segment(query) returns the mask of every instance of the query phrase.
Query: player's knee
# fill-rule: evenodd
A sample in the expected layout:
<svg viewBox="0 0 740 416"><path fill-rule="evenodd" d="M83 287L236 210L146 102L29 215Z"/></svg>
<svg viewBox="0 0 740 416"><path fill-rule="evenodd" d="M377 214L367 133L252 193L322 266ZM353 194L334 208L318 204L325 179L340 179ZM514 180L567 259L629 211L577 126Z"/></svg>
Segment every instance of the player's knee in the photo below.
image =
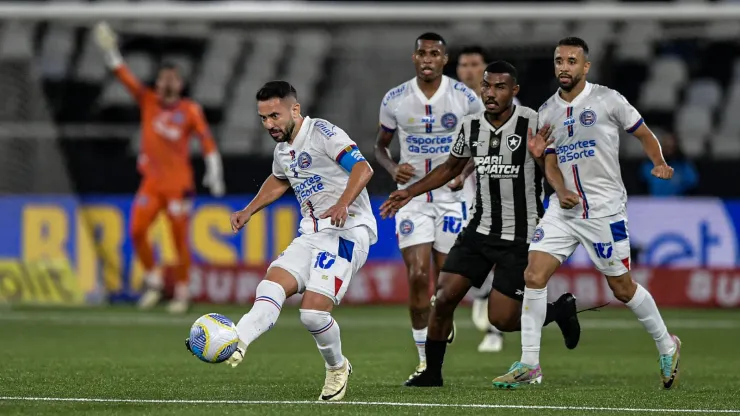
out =
<svg viewBox="0 0 740 416"><path fill-rule="evenodd" d="M443 288L439 288L435 294L435 299L433 308L436 316L445 316L452 315L455 309L456 304L451 298L447 292Z"/></svg>
<svg viewBox="0 0 740 416"><path fill-rule="evenodd" d="M533 289L540 289L545 288L547 283L548 277L545 273L540 272L530 266L525 269L524 275L524 279L526 287Z"/></svg>
<svg viewBox="0 0 740 416"><path fill-rule="evenodd" d="M489 320L492 325L496 327L499 331L506 332L514 332L519 330L520 324L519 326L520 315L508 313L502 313L498 311L489 312Z"/></svg>
<svg viewBox="0 0 740 416"><path fill-rule="evenodd" d="M428 308L429 272L422 267L411 267L408 271L409 286L412 305L417 304L421 306L426 305Z"/></svg>
<svg viewBox="0 0 740 416"><path fill-rule="evenodd" d="M622 302L626 303L630 301L634 295L637 289L637 284L630 278L632 277L628 274L616 277L607 277L607 281L615 297Z"/></svg>
<svg viewBox="0 0 740 416"><path fill-rule="evenodd" d="M300 309L300 318L301 322L308 331L313 333L326 330L333 322L330 312L307 309Z"/></svg>

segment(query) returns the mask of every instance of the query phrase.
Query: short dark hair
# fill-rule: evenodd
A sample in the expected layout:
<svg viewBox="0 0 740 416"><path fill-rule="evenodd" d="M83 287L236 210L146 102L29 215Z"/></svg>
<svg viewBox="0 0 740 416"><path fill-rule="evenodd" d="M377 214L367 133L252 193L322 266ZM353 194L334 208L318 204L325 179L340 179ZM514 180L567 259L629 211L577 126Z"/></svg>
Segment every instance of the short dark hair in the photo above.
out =
<svg viewBox="0 0 740 416"><path fill-rule="evenodd" d="M270 81L263 85L257 93L256 98L257 101L266 101L275 98L283 99L287 97L292 97L297 99L297 91L288 81Z"/></svg>
<svg viewBox="0 0 740 416"><path fill-rule="evenodd" d="M476 54L481 56L484 62L488 62L488 58L484 48L478 45L470 45L466 46L460 51L459 56L466 55L472 55Z"/></svg>
<svg viewBox="0 0 740 416"><path fill-rule="evenodd" d="M419 42L424 40L431 41L439 42L444 46L446 47L446 42L444 38L440 35L436 33L432 32L426 32L421 35L416 39L415 43L415 47L418 47Z"/></svg>
<svg viewBox="0 0 740 416"><path fill-rule="evenodd" d="M589 52L589 48L585 40L581 38L577 37L567 37L562 39L558 42L558 46L569 46L580 47L583 51L585 56L588 56Z"/></svg>
<svg viewBox="0 0 740 416"><path fill-rule="evenodd" d="M163 61L159 66L157 73L163 70L173 70L179 73L180 75L180 70L177 64L172 61Z"/></svg>
<svg viewBox="0 0 740 416"><path fill-rule="evenodd" d="M486 66L485 72L492 73L508 73L512 78L515 84L518 79L518 73L515 67L510 63L506 61L496 61Z"/></svg>

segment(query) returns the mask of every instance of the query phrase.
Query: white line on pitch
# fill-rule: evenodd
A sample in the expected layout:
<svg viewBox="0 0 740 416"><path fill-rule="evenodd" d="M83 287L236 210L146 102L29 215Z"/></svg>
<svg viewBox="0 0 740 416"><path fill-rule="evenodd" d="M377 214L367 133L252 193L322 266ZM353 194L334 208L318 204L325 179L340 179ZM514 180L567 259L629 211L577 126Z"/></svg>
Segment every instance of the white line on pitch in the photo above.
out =
<svg viewBox="0 0 740 416"><path fill-rule="evenodd" d="M149 326L189 326L198 317L174 317L153 313L107 313L100 315L81 312L32 312L12 311L12 312L0 314L0 321L43 322L48 322L61 325L101 325L124 326L144 325ZM408 321L404 318L394 318L382 319L371 317L343 317L338 313L337 320L347 328L408 328ZM666 325L672 329L733 329L740 328L740 321L730 320L698 319L666 319ZM580 319L581 327L590 330L621 330L642 329L640 323L635 319L603 318ZM303 324L285 315L276 326L287 328L302 328ZM459 328L473 328L473 323L468 319L459 319L455 320Z"/></svg>
<svg viewBox="0 0 740 416"><path fill-rule="evenodd" d="M356 401L334 402L304 401L232 400L163 400L122 399L88 398L29 397L0 397L0 401L26 401L49 402L80 402L109 403L154 404L222 404L245 405L338 405L404 407L431 407L454 408L478 408L501 409L546 410L573 411L596 411L629 412L674 413L715 413L740 414L740 409L658 409L598 407L527 405L481 404L422 403L384 402L366 402Z"/></svg>

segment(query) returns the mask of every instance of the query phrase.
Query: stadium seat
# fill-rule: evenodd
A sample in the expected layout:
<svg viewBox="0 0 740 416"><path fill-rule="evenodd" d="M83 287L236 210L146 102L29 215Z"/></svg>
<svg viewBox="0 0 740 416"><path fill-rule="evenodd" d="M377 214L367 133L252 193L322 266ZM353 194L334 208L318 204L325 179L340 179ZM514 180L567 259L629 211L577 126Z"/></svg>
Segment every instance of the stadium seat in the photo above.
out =
<svg viewBox="0 0 740 416"><path fill-rule="evenodd" d="M682 85L688 80L688 70L686 62L677 56L672 56L662 56L656 59L650 68L650 78L653 80L661 80L664 84L678 86Z"/></svg>
<svg viewBox="0 0 740 416"><path fill-rule="evenodd" d="M108 71L103 60L103 58L96 46L93 38L92 33L88 32L84 38L81 55L75 67L75 78L80 81L87 82L93 84L98 84L102 82Z"/></svg>
<svg viewBox="0 0 740 416"><path fill-rule="evenodd" d="M688 88L686 98L687 103L706 106L711 110L715 110L719 105L722 98L722 92L718 83L713 79L698 79L691 82Z"/></svg>
<svg viewBox="0 0 740 416"><path fill-rule="evenodd" d="M683 148L687 155L696 156L702 155L705 150L706 139L712 131L712 113L707 107L696 105L688 104L679 109L676 115L674 126L674 130L680 139Z"/></svg>
<svg viewBox="0 0 740 416"><path fill-rule="evenodd" d="M18 21L5 21L2 27L2 31L0 39L0 60L23 59L30 59L33 55L33 46L32 41L33 31L35 27L34 23Z"/></svg>
<svg viewBox="0 0 740 416"><path fill-rule="evenodd" d="M66 79L69 67L72 63L72 56L75 46L74 31L73 27L61 24L55 24L48 27L43 43L40 59L40 64L43 77L49 80L57 81Z"/></svg>
<svg viewBox="0 0 740 416"><path fill-rule="evenodd" d="M657 80L649 80L645 83L643 85L639 99L639 108L642 110L673 110L678 103L678 92L675 87L659 79Z"/></svg>
<svg viewBox="0 0 740 416"><path fill-rule="evenodd" d="M713 158L720 159L735 159L740 158L740 136L737 131L723 132L721 131L715 134L711 143L711 153Z"/></svg>
<svg viewBox="0 0 740 416"><path fill-rule="evenodd" d="M191 80L193 87L193 97L205 107L217 107L223 104L226 96L226 88L233 75L237 59L242 50L243 40L241 32L233 31L219 31L211 38L197 79Z"/></svg>

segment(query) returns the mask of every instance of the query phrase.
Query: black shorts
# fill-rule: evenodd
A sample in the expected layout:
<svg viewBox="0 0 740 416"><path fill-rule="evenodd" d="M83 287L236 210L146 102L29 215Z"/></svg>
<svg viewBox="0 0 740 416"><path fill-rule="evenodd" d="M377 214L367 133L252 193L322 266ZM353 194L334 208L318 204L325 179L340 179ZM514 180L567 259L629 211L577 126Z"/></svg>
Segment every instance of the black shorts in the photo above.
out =
<svg viewBox="0 0 740 416"><path fill-rule="evenodd" d="M487 236L466 228L460 233L443 266L442 271L461 275L469 279L474 287L480 288L486 280L488 275L495 266L493 289L511 298L522 301L524 288L524 272L528 263L528 253L529 245L525 243L502 240L496 237Z"/></svg>

